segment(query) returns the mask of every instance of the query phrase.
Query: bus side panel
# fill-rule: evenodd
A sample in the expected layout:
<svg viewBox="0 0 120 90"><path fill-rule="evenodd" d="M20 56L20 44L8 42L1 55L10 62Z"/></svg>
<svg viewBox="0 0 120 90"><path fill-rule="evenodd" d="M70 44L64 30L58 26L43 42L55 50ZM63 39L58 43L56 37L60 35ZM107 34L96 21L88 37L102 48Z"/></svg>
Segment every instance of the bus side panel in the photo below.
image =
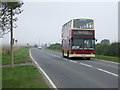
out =
<svg viewBox="0 0 120 90"><path fill-rule="evenodd" d="M62 32L63 36L62 34L62 50L65 54L66 57L68 51L69 53L70 51L70 46L71 48L70 42L71 34L71 30L66 30Z"/></svg>

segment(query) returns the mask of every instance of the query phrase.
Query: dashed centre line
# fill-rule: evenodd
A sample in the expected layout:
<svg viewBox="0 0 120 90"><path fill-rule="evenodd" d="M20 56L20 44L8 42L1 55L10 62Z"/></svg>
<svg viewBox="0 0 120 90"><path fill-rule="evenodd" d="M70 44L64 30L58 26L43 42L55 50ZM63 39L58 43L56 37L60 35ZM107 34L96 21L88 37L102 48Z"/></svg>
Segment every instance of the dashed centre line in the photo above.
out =
<svg viewBox="0 0 120 90"><path fill-rule="evenodd" d="M78 62L76 61L68 60L71 62L76 63Z"/></svg>
<svg viewBox="0 0 120 90"><path fill-rule="evenodd" d="M114 73L108 71L98 68L96 68L100 71L105 72L107 73L118 77L118 75Z"/></svg>
<svg viewBox="0 0 120 90"><path fill-rule="evenodd" d="M79 64L89 67L94 67L92 66L87 64L81 63Z"/></svg>

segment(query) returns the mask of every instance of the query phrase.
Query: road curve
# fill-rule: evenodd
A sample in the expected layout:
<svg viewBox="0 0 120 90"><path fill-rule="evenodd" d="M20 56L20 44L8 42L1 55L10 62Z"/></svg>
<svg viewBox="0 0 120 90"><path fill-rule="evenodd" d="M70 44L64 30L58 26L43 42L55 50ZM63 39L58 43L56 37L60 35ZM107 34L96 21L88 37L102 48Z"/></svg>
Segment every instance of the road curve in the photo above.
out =
<svg viewBox="0 0 120 90"><path fill-rule="evenodd" d="M93 60L88 60L70 59L62 58L61 54L60 52L56 52L42 49L33 48L30 50L32 58L38 63L38 64L46 73L54 83L57 87L58 88L118 88L118 64L109 62L107 62L99 60L91 59Z"/></svg>

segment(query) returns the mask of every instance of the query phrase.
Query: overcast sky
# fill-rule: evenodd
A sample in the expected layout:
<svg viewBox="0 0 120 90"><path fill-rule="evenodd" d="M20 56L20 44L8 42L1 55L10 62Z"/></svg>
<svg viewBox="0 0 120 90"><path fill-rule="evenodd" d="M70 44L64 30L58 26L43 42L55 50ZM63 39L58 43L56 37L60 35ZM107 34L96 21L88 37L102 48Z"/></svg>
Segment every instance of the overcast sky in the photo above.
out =
<svg viewBox="0 0 120 90"><path fill-rule="evenodd" d="M25 2L23 6L22 5L23 12L18 17L17 25L18 27L14 29L14 38L18 40L18 44L24 44L26 45L28 43L34 45L32 44L37 44L40 42L41 44L50 43L54 43L58 42L61 43L61 31L62 25L73 18L79 18L83 17L90 18L94 18L95 21L96 37L98 39L98 43L99 42L104 39L108 39L112 42L118 41L118 9L117 2L55 2ZM3 39L2 40L3 44L8 44L10 39L10 33L6 35L5 34Z"/></svg>

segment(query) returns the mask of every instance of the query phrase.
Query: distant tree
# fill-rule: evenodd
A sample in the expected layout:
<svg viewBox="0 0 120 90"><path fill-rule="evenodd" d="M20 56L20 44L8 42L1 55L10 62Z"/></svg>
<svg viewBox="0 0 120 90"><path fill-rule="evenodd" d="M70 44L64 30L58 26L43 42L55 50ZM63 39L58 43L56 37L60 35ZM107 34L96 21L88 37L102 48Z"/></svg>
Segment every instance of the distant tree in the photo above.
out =
<svg viewBox="0 0 120 90"><path fill-rule="evenodd" d="M110 41L107 39L105 39L101 41L101 44L110 44Z"/></svg>
<svg viewBox="0 0 120 90"><path fill-rule="evenodd" d="M59 43L54 43L56 44L51 44L48 48L52 49L56 49L60 50L61 48L61 44Z"/></svg>
<svg viewBox="0 0 120 90"><path fill-rule="evenodd" d="M120 42L118 42L118 55L120 61Z"/></svg>
<svg viewBox="0 0 120 90"><path fill-rule="evenodd" d="M47 44L44 45L46 49L48 46Z"/></svg>
<svg viewBox="0 0 120 90"><path fill-rule="evenodd" d="M120 43L116 42L115 42L111 44L100 44L102 43L96 44L96 48L95 46L96 50L96 54L99 55L113 56L119 56L120 48Z"/></svg>
<svg viewBox="0 0 120 90"><path fill-rule="evenodd" d="M108 52L109 45L107 44L103 44L99 43L98 45L97 43L95 49L96 47L96 54L101 55L106 55Z"/></svg>
<svg viewBox="0 0 120 90"><path fill-rule="evenodd" d="M38 45L36 44L34 44L34 47L38 47Z"/></svg>
<svg viewBox="0 0 120 90"><path fill-rule="evenodd" d="M111 44L108 50L109 54L108 52L108 56L118 56L119 52L118 54L119 49L119 45L118 47L119 43L115 42Z"/></svg>
<svg viewBox="0 0 120 90"><path fill-rule="evenodd" d="M29 43L27 43L27 47L29 47Z"/></svg>

